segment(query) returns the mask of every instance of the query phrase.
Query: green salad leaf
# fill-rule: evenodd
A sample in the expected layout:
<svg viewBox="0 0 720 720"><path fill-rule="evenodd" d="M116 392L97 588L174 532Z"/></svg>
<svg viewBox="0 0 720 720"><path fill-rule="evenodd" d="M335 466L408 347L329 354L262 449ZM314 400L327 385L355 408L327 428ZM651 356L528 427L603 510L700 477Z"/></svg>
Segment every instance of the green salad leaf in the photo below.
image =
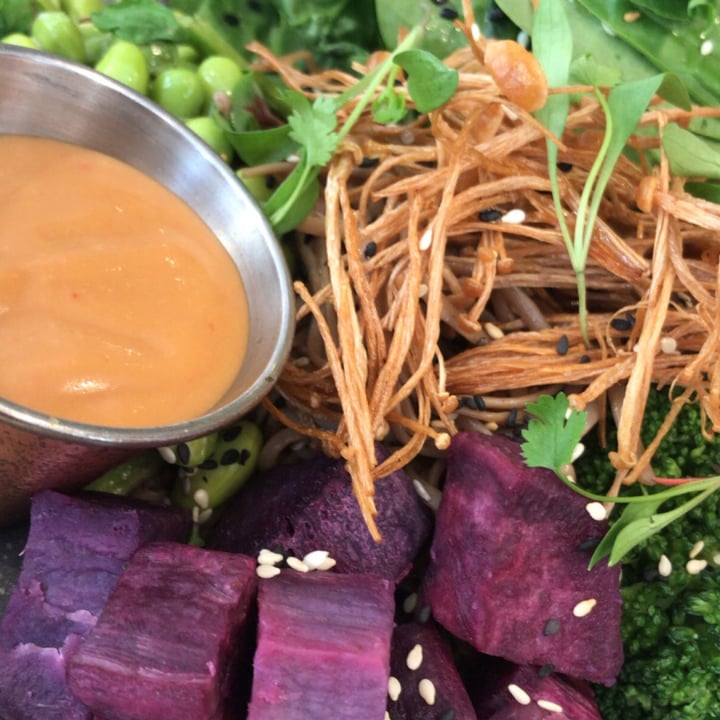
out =
<svg viewBox="0 0 720 720"><path fill-rule="evenodd" d="M119 0L119 2L105 7L101 10L91 14L91 19L94 25L100 30L113 33L118 38L142 45L161 40L171 41L176 39L180 31L180 27L171 9L153 0Z"/></svg>

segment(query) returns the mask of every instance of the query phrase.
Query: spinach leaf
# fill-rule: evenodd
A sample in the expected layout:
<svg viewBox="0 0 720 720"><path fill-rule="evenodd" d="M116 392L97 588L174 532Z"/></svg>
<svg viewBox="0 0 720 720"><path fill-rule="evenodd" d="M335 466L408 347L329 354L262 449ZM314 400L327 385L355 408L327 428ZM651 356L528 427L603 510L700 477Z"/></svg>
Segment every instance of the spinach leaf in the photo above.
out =
<svg viewBox="0 0 720 720"><path fill-rule="evenodd" d="M100 30L114 33L118 38L142 45L155 41L164 40L172 41L177 38L180 28L172 11L167 7L152 0L120 0L115 4L106 6L101 10L91 14L91 19L94 25Z"/></svg>
<svg viewBox="0 0 720 720"><path fill-rule="evenodd" d="M0 4L0 37L16 32L20 32L25 33L29 32L36 9L32 0L3 0Z"/></svg>

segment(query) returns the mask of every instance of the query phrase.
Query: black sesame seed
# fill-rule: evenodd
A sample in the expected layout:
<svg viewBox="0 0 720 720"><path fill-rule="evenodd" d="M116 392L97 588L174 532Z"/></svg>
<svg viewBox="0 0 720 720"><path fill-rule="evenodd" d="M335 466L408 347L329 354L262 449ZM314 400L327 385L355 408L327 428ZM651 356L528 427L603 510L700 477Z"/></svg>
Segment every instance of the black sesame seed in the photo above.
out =
<svg viewBox="0 0 720 720"><path fill-rule="evenodd" d="M220 465L225 466L235 464L239 461L240 453L236 448L232 448L225 451L222 455L220 459Z"/></svg>
<svg viewBox="0 0 720 720"><path fill-rule="evenodd" d="M262 4L259 0L248 0L247 4L249 9L254 12L261 13L263 9Z"/></svg>
<svg viewBox="0 0 720 720"><path fill-rule="evenodd" d="M613 318L610 323L612 328L619 331L629 331L634 327L635 323L635 317L631 312L627 312L623 318Z"/></svg>
<svg viewBox="0 0 720 720"><path fill-rule="evenodd" d="M374 257L377 251L377 243L374 241L369 241L365 246L363 253L364 257L367 259Z"/></svg>
<svg viewBox="0 0 720 720"><path fill-rule="evenodd" d="M265 175L265 185L267 189L272 189L276 187L277 185L277 180L275 176L271 175L267 175L266 177Z"/></svg>
<svg viewBox="0 0 720 720"><path fill-rule="evenodd" d="M512 428L517 426L518 418L518 412L517 408L511 408L508 414L506 422L507 427Z"/></svg>
<svg viewBox="0 0 720 720"><path fill-rule="evenodd" d="M182 464L188 464L190 457L190 449L187 443L182 442L177 445L176 453L178 458Z"/></svg>
<svg viewBox="0 0 720 720"><path fill-rule="evenodd" d="M437 720L455 720L456 712L453 708L449 708L449 709L437 716Z"/></svg>
<svg viewBox="0 0 720 720"><path fill-rule="evenodd" d="M478 408L476 400L473 396L462 396L460 400L460 405L466 408L473 410L477 410Z"/></svg>
<svg viewBox="0 0 720 720"><path fill-rule="evenodd" d="M547 677L553 673L555 669L553 664L549 663L542 666L538 669L538 676L542 679Z"/></svg>
<svg viewBox="0 0 720 720"><path fill-rule="evenodd" d="M454 20L458 18L458 12L452 8L447 7L443 7L440 11L441 18L448 20Z"/></svg>
<svg viewBox="0 0 720 720"><path fill-rule="evenodd" d="M553 618L547 621L543 629L543 636L552 636L559 632L561 625L560 620L556 618Z"/></svg>
<svg viewBox="0 0 720 720"><path fill-rule="evenodd" d="M557 162L557 167L560 171L564 172L568 172L573 169L573 164L568 162Z"/></svg>
<svg viewBox="0 0 720 720"><path fill-rule="evenodd" d="M489 22L494 23L503 22L507 17L503 10L496 6L492 6L494 7L489 8L486 14L486 18Z"/></svg>
<svg viewBox="0 0 720 720"><path fill-rule="evenodd" d="M234 427L228 428L222 431L221 435L221 439L226 442L231 442L237 438L241 434L242 430L242 426L236 426Z"/></svg>
<svg viewBox="0 0 720 720"><path fill-rule="evenodd" d="M585 354L583 354L579 359L579 363L584 364L590 363L591 359L589 355Z"/></svg>
<svg viewBox="0 0 720 720"><path fill-rule="evenodd" d="M379 164L379 157L374 157L364 156L359 167L364 168L369 168L374 167Z"/></svg>
<svg viewBox="0 0 720 720"><path fill-rule="evenodd" d="M223 16L223 20L228 26L233 27L237 27L239 24L239 19L236 14L230 13L225 13Z"/></svg>
<svg viewBox="0 0 720 720"><path fill-rule="evenodd" d="M567 354L569 350L569 340L567 335L563 334L558 341L556 345L556 350L557 354L563 356Z"/></svg>
<svg viewBox="0 0 720 720"><path fill-rule="evenodd" d="M474 400L478 410L482 410L481 411L486 409L486 404L483 397L481 395L477 394L473 396Z"/></svg>
<svg viewBox="0 0 720 720"><path fill-rule="evenodd" d="M207 459L197 466L199 468L205 470L212 470L217 468L218 464L216 460L212 459Z"/></svg>
<svg viewBox="0 0 720 720"><path fill-rule="evenodd" d="M418 612L416 618L419 623L423 624L427 623L430 619L431 615L431 609L430 605L424 605Z"/></svg>
<svg viewBox="0 0 720 720"><path fill-rule="evenodd" d="M243 448L239 455L238 462L241 465L243 465L250 459L251 455L250 451L246 448Z"/></svg>
<svg viewBox="0 0 720 720"><path fill-rule="evenodd" d="M503 215L502 211L492 208L482 210L479 214L479 219L483 222L495 222L500 219Z"/></svg>
<svg viewBox="0 0 720 720"><path fill-rule="evenodd" d="M582 552L586 552L594 550L598 545L601 539L597 538L588 538L580 543L578 546L578 550Z"/></svg>

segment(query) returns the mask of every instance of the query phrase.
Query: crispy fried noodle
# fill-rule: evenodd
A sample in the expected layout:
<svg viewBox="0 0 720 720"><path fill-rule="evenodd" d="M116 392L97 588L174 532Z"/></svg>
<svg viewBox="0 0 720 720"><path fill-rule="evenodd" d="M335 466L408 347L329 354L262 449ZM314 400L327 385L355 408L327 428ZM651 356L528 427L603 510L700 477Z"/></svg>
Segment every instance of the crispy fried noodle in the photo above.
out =
<svg viewBox="0 0 720 720"><path fill-rule="evenodd" d="M471 44L445 61L459 71L459 89L444 107L409 124L383 126L364 115L326 170L323 200L299 229L297 243L308 274L296 283L298 332L292 355L266 408L281 422L346 461L367 526L377 539L373 482L423 456L438 457L454 433L467 427L490 432L513 421L537 395L566 388L576 408L604 407L605 394L621 389L624 397L618 420L617 480L613 491L641 477L661 436L644 450L638 436L650 384L677 389L672 415L687 401L701 404L705 433L720 432L720 302L720 206L686 194L682 178L673 178L658 146L659 164L644 169L621 157L608 187L591 244L587 275L591 345L584 344L577 316L575 280L553 206L547 169L546 132L507 87L507 76L485 63L486 43L467 33ZM602 137L604 116L595 98L590 95L572 109L560 146L559 163L566 219L569 224ZM260 46L253 46L262 69L280 73L289 86L310 95L339 93L356 79L336 71L308 75ZM683 111L657 106L646 111L641 124L659 127L670 120L682 121L703 110ZM393 453L377 462L374 442L384 440ZM645 148L658 142L646 135L632 140Z"/></svg>

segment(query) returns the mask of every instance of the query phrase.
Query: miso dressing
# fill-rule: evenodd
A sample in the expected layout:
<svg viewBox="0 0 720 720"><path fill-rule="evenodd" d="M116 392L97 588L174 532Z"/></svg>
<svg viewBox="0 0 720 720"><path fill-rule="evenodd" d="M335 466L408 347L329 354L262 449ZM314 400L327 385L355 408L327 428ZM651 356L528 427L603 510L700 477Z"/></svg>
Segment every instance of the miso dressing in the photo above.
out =
<svg viewBox="0 0 720 720"><path fill-rule="evenodd" d="M245 355L248 330L248 308L240 275L228 253L196 213L172 192L134 168L106 155L53 140L8 135L0 137L0 397L62 419L118 427L147 427L184 421L207 411L228 391Z"/></svg>

